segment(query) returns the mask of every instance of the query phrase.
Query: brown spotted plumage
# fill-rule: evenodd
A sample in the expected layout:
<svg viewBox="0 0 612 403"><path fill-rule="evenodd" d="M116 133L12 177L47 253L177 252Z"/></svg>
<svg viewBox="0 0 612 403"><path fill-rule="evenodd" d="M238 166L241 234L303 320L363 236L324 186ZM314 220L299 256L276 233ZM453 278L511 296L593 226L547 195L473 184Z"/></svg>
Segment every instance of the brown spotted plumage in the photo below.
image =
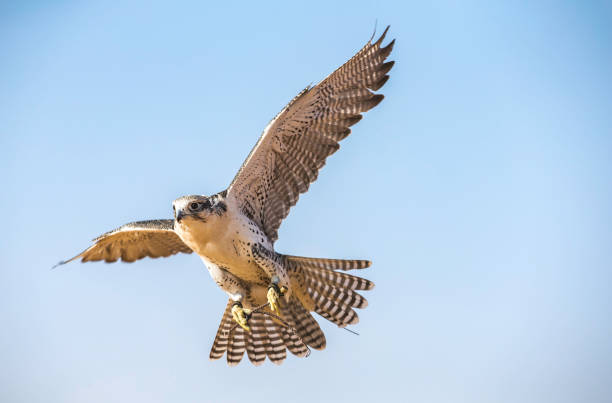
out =
<svg viewBox="0 0 612 403"><path fill-rule="evenodd" d="M125 262L133 262L145 257L157 258L166 257L178 253L191 253L192 251L180 238L174 231L173 226L174 220L156 220L142 221L130 223L108 232L94 239L94 245L72 258L58 263L63 264L81 258L82 262L103 260L107 262L114 262L120 259Z"/></svg>
<svg viewBox="0 0 612 403"><path fill-rule="evenodd" d="M164 257L179 253L196 253L206 265L212 278L227 294L229 298L210 351L210 359L215 360L225 356L229 366L239 365L245 354L254 365L260 365L267 359L276 364L282 363L287 357L287 351L298 357L309 356L310 349L323 350L328 342L312 313L316 313L340 327L356 324L359 319L354 308L366 308L367 300L358 292L372 289L374 285L371 281L345 272L368 268L372 262L365 260L322 259L279 254L274 249L280 224L302 193L306 192L331 154L338 150L340 141L350 134L352 126L362 118L362 114L379 104L384 96L374 93L386 83L393 61L386 62L395 41L382 46L388 27L377 41L369 42L347 62L318 84L303 90L269 123L227 190L208 196L199 195L183 196L173 201L174 219L144 221L127 224L96 238L92 246L63 264L73 260L113 262L119 260L130 262L146 257Z"/></svg>
<svg viewBox="0 0 612 403"><path fill-rule="evenodd" d="M383 95L371 92L378 90L389 78L388 73L395 62L385 62L393 47L394 41L385 46L381 46L387 32L388 27L374 44L369 42L352 58L313 88L307 88L299 94L272 120L249 155L228 189L228 194L238 199L241 207L262 229L273 243L278 237L277 232L281 222L288 214L291 207L296 204L300 194L306 192L310 184L317 178L319 169L325 164L326 158L339 149L338 142L350 134L350 127L362 119L361 113L368 111L382 101Z"/></svg>

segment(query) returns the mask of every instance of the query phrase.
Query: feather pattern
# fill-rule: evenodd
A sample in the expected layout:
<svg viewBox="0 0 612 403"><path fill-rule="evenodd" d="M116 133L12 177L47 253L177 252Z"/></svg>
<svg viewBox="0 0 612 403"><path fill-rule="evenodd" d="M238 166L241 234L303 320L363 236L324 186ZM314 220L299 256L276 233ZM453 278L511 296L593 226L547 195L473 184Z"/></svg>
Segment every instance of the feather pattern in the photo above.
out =
<svg viewBox="0 0 612 403"><path fill-rule="evenodd" d="M334 270L347 270L360 269L370 266L371 262L364 260L325 259L275 254L288 272L293 293L280 307L282 320L288 324L289 328L261 312L253 312L249 320L251 332L247 333L235 324L231 316L231 300L229 301L219 327L210 355L211 360L221 358L226 351L229 365L237 365L246 351L251 362L256 365L262 364L266 356L276 365L285 361L287 348L292 354L301 357L308 355L308 346L317 349L324 349L326 345L326 338L319 325L310 312L312 310L340 327L358 323L359 317L353 308L365 308L368 301L354 290L369 290L375 285L368 280Z"/></svg>
<svg viewBox="0 0 612 403"><path fill-rule="evenodd" d="M310 313L301 311L298 307L289 309L285 308L284 316L288 323L295 328L297 321L303 320L304 314L311 318L301 330L303 333L299 336L290 329L278 323L270 317L260 312L254 312L249 319L250 332L246 332L233 321L231 313L232 300L229 300L214 341L209 356L212 361L220 358L227 353L227 361L230 366L235 366L242 360L245 350L250 361L257 366L261 365L267 356L275 364L281 364L286 358L287 349L296 356L303 357L308 354L308 349L300 337L308 337L315 344L318 337L324 337ZM307 336L307 332L317 333L315 328L314 331L312 321L320 333L316 337ZM294 310L301 313L294 318L292 317ZM319 340L318 345L322 345Z"/></svg>
<svg viewBox="0 0 612 403"><path fill-rule="evenodd" d="M239 364L243 356L246 349L247 339L245 330L241 327L237 326L230 333L228 341L227 354L227 362L229 366L235 366Z"/></svg>
<svg viewBox="0 0 612 403"><path fill-rule="evenodd" d="M356 292L348 288L342 288L334 284L325 283L309 276L307 284L311 294L316 291L320 298L315 301L318 305L326 299L333 301L340 302L348 306L362 309L367 307L368 303L366 299Z"/></svg>
<svg viewBox="0 0 612 403"><path fill-rule="evenodd" d="M229 300L227 304L211 349L209 357L211 360L215 360L221 358L227 349L231 326L233 325L232 315L231 312L231 308L233 301Z"/></svg>
<svg viewBox="0 0 612 403"><path fill-rule="evenodd" d="M192 249L185 244L174 231L174 220L166 219L164 220L153 220L133 222L124 225L95 238L92 246L73 258L58 263L58 265L64 264L80 258L82 262L103 260L107 262L114 262L120 259L125 262L131 262L146 257L154 258L165 257L178 253L191 253Z"/></svg>
<svg viewBox="0 0 612 403"><path fill-rule="evenodd" d="M326 345L326 340L324 334L320 328L319 325L309 312L305 309L301 303L293 297L291 297L290 303L282 310L283 316L295 330L305 344L313 348L320 350L324 349Z"/></svg>
<svg viewBox="0 0 612 403"><path fill-rule="evenodd" d="M248 333L247 342L247 355L252 363L257 366L261 365L265 360L267 353L267 348L269 341L265 324L265 320L260 314L253 314L248 323L252 331Z"/></svg>
<svg viewBox="0 0 612 403"><path fill-rule="evenodd" d="M365 260L322 259L277 254L270 246L277 240L279 226L300 197L316 179L327 158L340 148L339 143L351 133L350 127L358 122L364 113L380 103L385 96L373 93L384 85L394 62L385 62L393 47L394 41L383 47L382 43L388 30L388 26L378 40L369 42L347 62L314 87L308 87L298 94L268 125L227 190L209 197L199 195L183 196L173 203L177 220L154 220L129 223L96 238L92 246L63 264L79 258L83 261L130 262L146 257L164 257L179 253L192 253L191 246L204 261L217 284L230 295L209 355L211 361L225 356L230 366L238 365L246 353L253 365L261 365L267 358L278 365L286 359L287 350L299 357L308 356L310 348L325 349L326 338L311 312L316 312L341 327L359 322L354 308L365 308L368 302L356 291L373 289L374 283L343 271L368 268L372 262ZM275 276L289 282L288 289L292 292L283 295L280 302L280 316L275 316L265 304L265 288ZM247 332L237 324L232 315L232 304L246 300L244 311L251 330ZM232 234L232 240L222 236L220 241L215 234L224 231ZM241 226L248 230L232 232ZM201 248L202 243L212 247Z"/></svg>
<svg viewBox="0 0 612 403"><path fill-rule="evenodd" d="M286 356L286 350L284 341L282 335L281 325L276 323L267 315L264 320L266 329L267 329L268 341L269 341L266 347L266 351L269 358L272 363L279 365L285 360Z"/></svg>
<svg viewBox="0 0 612 403"><path fill-rule="evenodd" d="M364 269L371 266L371 261L367 260L355 260L335 259L315 258L284 255L286 259L300 266L303 266L317 268L331 270L340 270L345 271L357 269Z"/></svg>
<svg viewBox="0 0 612 403"><path fill-rule="evenodd" d="M234 197L243 212L263 229L272 243L278 238L278 228L292 206L296 204L300 194L308 190L309 185L316 179L320 168L325 164L326 158L338 150L340 141L350 134L350 127L361 119L361 113L368 111L382 101L384 95L371 93L384 85L394 62L385 62L393 47L393 40L386 47L381 46L388 29L388 26L379 39L368 43L348 61L317 85L303 90L268 124L259 140L245 161L228 189L228 197Z"/></svg>
<svg viewBox="0 0 612 403"><path fill-rule="evenodd" d="M358 290L370 290L374 287L374 283L366 279L344 273L323 269L319 269L308 267L302 267L308 277L315 279L324 284L332 284L338 287L342 287L343 289Z"/></svg>

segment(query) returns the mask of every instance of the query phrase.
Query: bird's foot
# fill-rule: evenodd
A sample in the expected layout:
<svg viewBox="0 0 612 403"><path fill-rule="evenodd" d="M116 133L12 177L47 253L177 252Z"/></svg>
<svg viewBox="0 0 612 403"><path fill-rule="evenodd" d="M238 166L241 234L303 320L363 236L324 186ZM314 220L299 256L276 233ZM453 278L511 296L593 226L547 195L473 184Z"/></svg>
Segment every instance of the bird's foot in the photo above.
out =
<svg viewBox="0 0 612 403"><path fill-rule="evenodd" d="M251 314L251 311L243 308L242 303L238 301L233 304L231 311L234 320L244 329L249 333L251 329L248 325L248 320Z"/></svg>
<svg viewBox="0 0 612 403"><path fill-rule="evenodd" d="M268 287L267 297L269 305L271 310L278 315L280 315L280 297L286 293L287 289L286 287L282 286L279 288L278 284L273 283Z"/></svg>

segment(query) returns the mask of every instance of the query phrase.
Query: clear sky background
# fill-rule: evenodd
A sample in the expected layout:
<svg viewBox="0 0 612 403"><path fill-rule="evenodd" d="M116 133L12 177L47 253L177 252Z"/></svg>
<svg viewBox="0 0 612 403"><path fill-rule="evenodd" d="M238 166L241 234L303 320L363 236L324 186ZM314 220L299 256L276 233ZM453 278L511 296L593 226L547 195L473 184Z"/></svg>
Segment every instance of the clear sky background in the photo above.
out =
<svg viewBox="0 0 612 403"><path fill-rule="evenodd" d="M4 2L0 9L0 164L4 229L0 244L0 402L408 401L413 402L609 402L612 397L612 262L612 8L605 2L368 2L242 2L99 2ZM387 99L359 122L281 227L277 251L308 256L372 259L373 268L362 273L377 283L354 335L323 322L329 347L302 360L290 355L282 366L253 367L246 358L236 369L222 361L209 362L208 353L227 299L194 254L128 264L74 263L52 271L51 265L88 247L91 238L129 221L172 216L171 201L184 194L211 194L226 188L268 121L304 86L320 80L355 53L370 38L377 18L379 31L390 23L396 64L383 91Z"/></svg>

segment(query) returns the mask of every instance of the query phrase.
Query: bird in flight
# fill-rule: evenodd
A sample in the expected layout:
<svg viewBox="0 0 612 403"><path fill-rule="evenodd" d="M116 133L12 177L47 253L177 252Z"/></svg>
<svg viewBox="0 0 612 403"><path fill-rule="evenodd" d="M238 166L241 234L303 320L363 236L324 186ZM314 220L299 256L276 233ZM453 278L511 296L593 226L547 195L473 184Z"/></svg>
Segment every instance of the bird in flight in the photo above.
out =
<svg viewBox="0 0 612 403"><path fill-rule="evenodd" d="M361 114L378 105L384 96L376 93L386 82L394 61L385 62L393 47L395 40L382 47L388 26L378 40L370 41L348 61L321 82L300 92L268 125L227 189L211 196L197 195L183 196L173 202L174 218L129 223L95 238L92 246L76 256L58 264L64 264L78 259L82 261L131 262L147 257L167 257L174 254L195 252L202 259L214 281L229 297L210 354L210 359L219 359L226 353L228 365L238 365L245 352L253 364L260 365L267 358L279 365L286 357L286 350L301 358L309 354L309 347L320 350L326 347L326 338L310 312L315 312L341 327L357 323L358 317L353 308L365 308L368 302L356 291L373 289L374 283L344 271L369 268L371 261L299 257L279 253L274 250L280 224L297 201L300 194L306 192L329 156L338 150L340 141L349 135L352 126L362 118Z"/></svg>

